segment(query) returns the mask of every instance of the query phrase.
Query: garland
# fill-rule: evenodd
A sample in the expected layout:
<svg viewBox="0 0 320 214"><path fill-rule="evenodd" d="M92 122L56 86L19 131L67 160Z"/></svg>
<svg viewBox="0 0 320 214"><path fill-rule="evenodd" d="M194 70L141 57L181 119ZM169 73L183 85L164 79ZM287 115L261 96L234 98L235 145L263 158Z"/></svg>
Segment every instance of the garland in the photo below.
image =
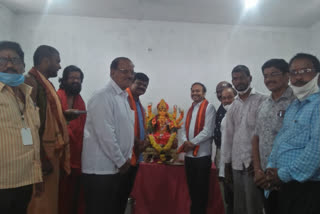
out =
<svg viewBox="0 0 320 214"><path fill-rule="evenodd" d="M156 142L156 141L153 135L149 135L150 142L153 148L156 149L160 154L163 151L169 151L167 150L171 149L173 142L176 136L176 133L175 132L171 134L169 139L167 143L164 147L162 147L157 143Z"/></svg>

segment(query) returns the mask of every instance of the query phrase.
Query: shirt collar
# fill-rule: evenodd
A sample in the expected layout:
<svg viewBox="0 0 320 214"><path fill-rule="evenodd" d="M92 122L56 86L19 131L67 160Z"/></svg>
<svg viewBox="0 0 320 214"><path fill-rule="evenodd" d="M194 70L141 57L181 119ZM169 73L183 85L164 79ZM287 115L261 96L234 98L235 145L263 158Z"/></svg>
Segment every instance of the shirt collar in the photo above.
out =
<svg viewBox="0 0 320 214"><path fill-rule="evenodd" d="M0 91L4 90L3 89L6 85L4 83L0 82Z"/></svg>
<svg viewBox="0 0 320 214"><path fill-rule="evenodd" d="M257 94L257 90L256 92L255 88L251 88L251 89L250 93L248 97L251 97L249 96L253 95ZM238 94L235 98L236 99L241 100L241 99Z"/></svg>
<svg viewBox="0 0 320 214"><path fill-rule="evenodd" d="M25 95L30 95L32 90L32 87L27 85L27 84L24 83L18 86ZM1 82L0 83L0 91L2 92L3 89L7 87L10 87L5 84Z"/></svg>
<svg viewBox="0 0 320 214"><path fill-rule="evenodd" d="M268 99L269 99L269 101L277 102L283 99L290 99L293 95L294 97L293 92L293 91L291 87L289 85L288 88L286 90L280 97L277 101L274 101L272 97L272 95L271 93Z"/></svg>
<svg viewBox="0 0 320 214"><path fill-rule="evenodd" d="M193 103L194 108L195 107L199 105L201 105L201 103L205 100L204 98L201 102L197 103Z"/></svg>
<svg viewBox="0 0 320 214"><path fill-rule="evenodd" d="M314 99L320 95L320 91L318 90L319 91L315 93L308 96L305 100L308 100L310 102L314 100Z"/></svg>
<svg viewBox="0 0 320 214"><path fill-rule="evenodd" d="M110 83L112 87L115 91L117 95L127 94L126 91L121 89L113 79L110 79Z"/></svg>
<svg viewBox="0 0 320 214"><path fill-rule="evenodd" d="M320 95L320 91L317 92L310 95L305 99L301 101L300 100L296 98L296 99L292 102L297 103L312 102L314 99L318 99L318 98Z"/></svg>

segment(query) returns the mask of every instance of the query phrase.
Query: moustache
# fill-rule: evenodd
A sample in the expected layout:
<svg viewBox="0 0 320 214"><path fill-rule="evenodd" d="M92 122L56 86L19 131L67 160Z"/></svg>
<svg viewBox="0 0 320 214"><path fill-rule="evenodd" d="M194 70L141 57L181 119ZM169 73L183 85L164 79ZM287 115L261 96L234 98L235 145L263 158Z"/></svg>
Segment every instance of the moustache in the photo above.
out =
<svg viewBox="0 0 320 214"><path fill-rule="evenodd" d="M270 81L266 82L266 85L270 84L274 83L273 84L277 83L274 81Z"/></svg>
<svg viewBox="0 0 320 214"><path fill-rule="evenodd" d="M70 85L75 86L81 86L81 84L79 83L73 83Z"/></svg>
<svg viewBox="0 0 320 214"><path fill-rule="evenodd" d="M238 91L242 91L246 89L247 87L247 85L243 84L238 85L236 88Z"/></svg>
<svg viewBox="0 0 320 214"><path fill-rule="evenodd" d="M300 80L299 80L295 82L295 85L305 85L307 82Z"/></svg>

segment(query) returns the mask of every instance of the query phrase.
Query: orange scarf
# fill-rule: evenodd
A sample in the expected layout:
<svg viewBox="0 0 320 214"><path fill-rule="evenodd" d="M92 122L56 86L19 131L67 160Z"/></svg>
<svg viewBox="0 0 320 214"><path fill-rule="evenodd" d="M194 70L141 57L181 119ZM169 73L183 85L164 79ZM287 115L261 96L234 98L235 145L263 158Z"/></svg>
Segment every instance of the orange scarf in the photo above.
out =
<svg viewBox="0 0 320 214"><path fill-rule="evenodd" d="M138 113L137 109L136 102L134 99L131 91L130 88L127 88L126 90L129 96L128 97L129 104L132 110L134 110L135 114L135 118L134 131L135 137L139 139L140 141L140 131L139 120ZM138 160L136 149L136 145L134 145L132 155L131 161L131 165L136 166L137 158ZM145 116L143 108L141 108L141 109L142 114L144 123L145 123ZM142 107L141 103L138 100L140 107Z"/></svg>
<svg viewBox="0 0 320 214"><path fill-rule="evenodd" d="M196 122L194 130L194 137L195 137L203 130L205 122L205 116L207 107L209 103L208 102L206 99L204 99L199 108L197 115ZM192 117L192 113L194 108L194 104L192 104L188 111L185 123L186 135L188 141L189 139L189 130L190 124ZM198 144L193 151L193 156L197 156L198 152L200 146ZM180 146L178 150L178 153L180 153L184 151L184 144Z"/></svg>
<svg viewBox="0 0 320 214"><path fill-rule="evenodd" d="M68 142L69 144L69 139L67 125L62 109L61 103L59 98L51 82L46 79L39 71L33 68L28 72L45 88L47 99L47 105L46 114L45 129L42 138L43 141L49 143L55 143L56 151L63 150L63 155L65 160L64 164L64 168L67 173L71 172L70 171L70 160L69 147Z"/></svg>

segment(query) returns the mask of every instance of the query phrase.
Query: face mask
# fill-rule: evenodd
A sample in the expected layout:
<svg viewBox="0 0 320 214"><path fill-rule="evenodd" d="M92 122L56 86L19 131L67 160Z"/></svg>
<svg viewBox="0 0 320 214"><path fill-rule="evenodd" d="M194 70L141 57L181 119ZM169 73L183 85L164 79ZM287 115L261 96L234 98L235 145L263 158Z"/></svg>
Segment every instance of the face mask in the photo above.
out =
<svg viewBox="0 0 320 214"><path fill-rule="evenodd" d="M251 88L251 83L250 83L247 88L248 89L243 90L245 91L240 91L236 90L238 95L243 95L247 93Z"/></svg>
<svg viewBox="0 0 320 214"><path fill-rule="evenodd" d="M0 72L0 82L1 82L7 85L12 86L12 87L17 86L23 83L24 83L24 76L21 74L13 74Z"/></svg>
<svg viewBox="0 0 320 214"><path fill-rule="evenodd" d="M313 79L304 85L300 87L295 86L291 84L291 87L295 96L301 101L308 97L310 95L314 93L318 92L319 88L318 84L318 80L319 72Z"/></svg>
<svg viewBox="0 0 320 214"><path fill-rule="evenodd" d="M230 106L230 104L223 106L226 111L228 111L228 110Z"/></svg>

